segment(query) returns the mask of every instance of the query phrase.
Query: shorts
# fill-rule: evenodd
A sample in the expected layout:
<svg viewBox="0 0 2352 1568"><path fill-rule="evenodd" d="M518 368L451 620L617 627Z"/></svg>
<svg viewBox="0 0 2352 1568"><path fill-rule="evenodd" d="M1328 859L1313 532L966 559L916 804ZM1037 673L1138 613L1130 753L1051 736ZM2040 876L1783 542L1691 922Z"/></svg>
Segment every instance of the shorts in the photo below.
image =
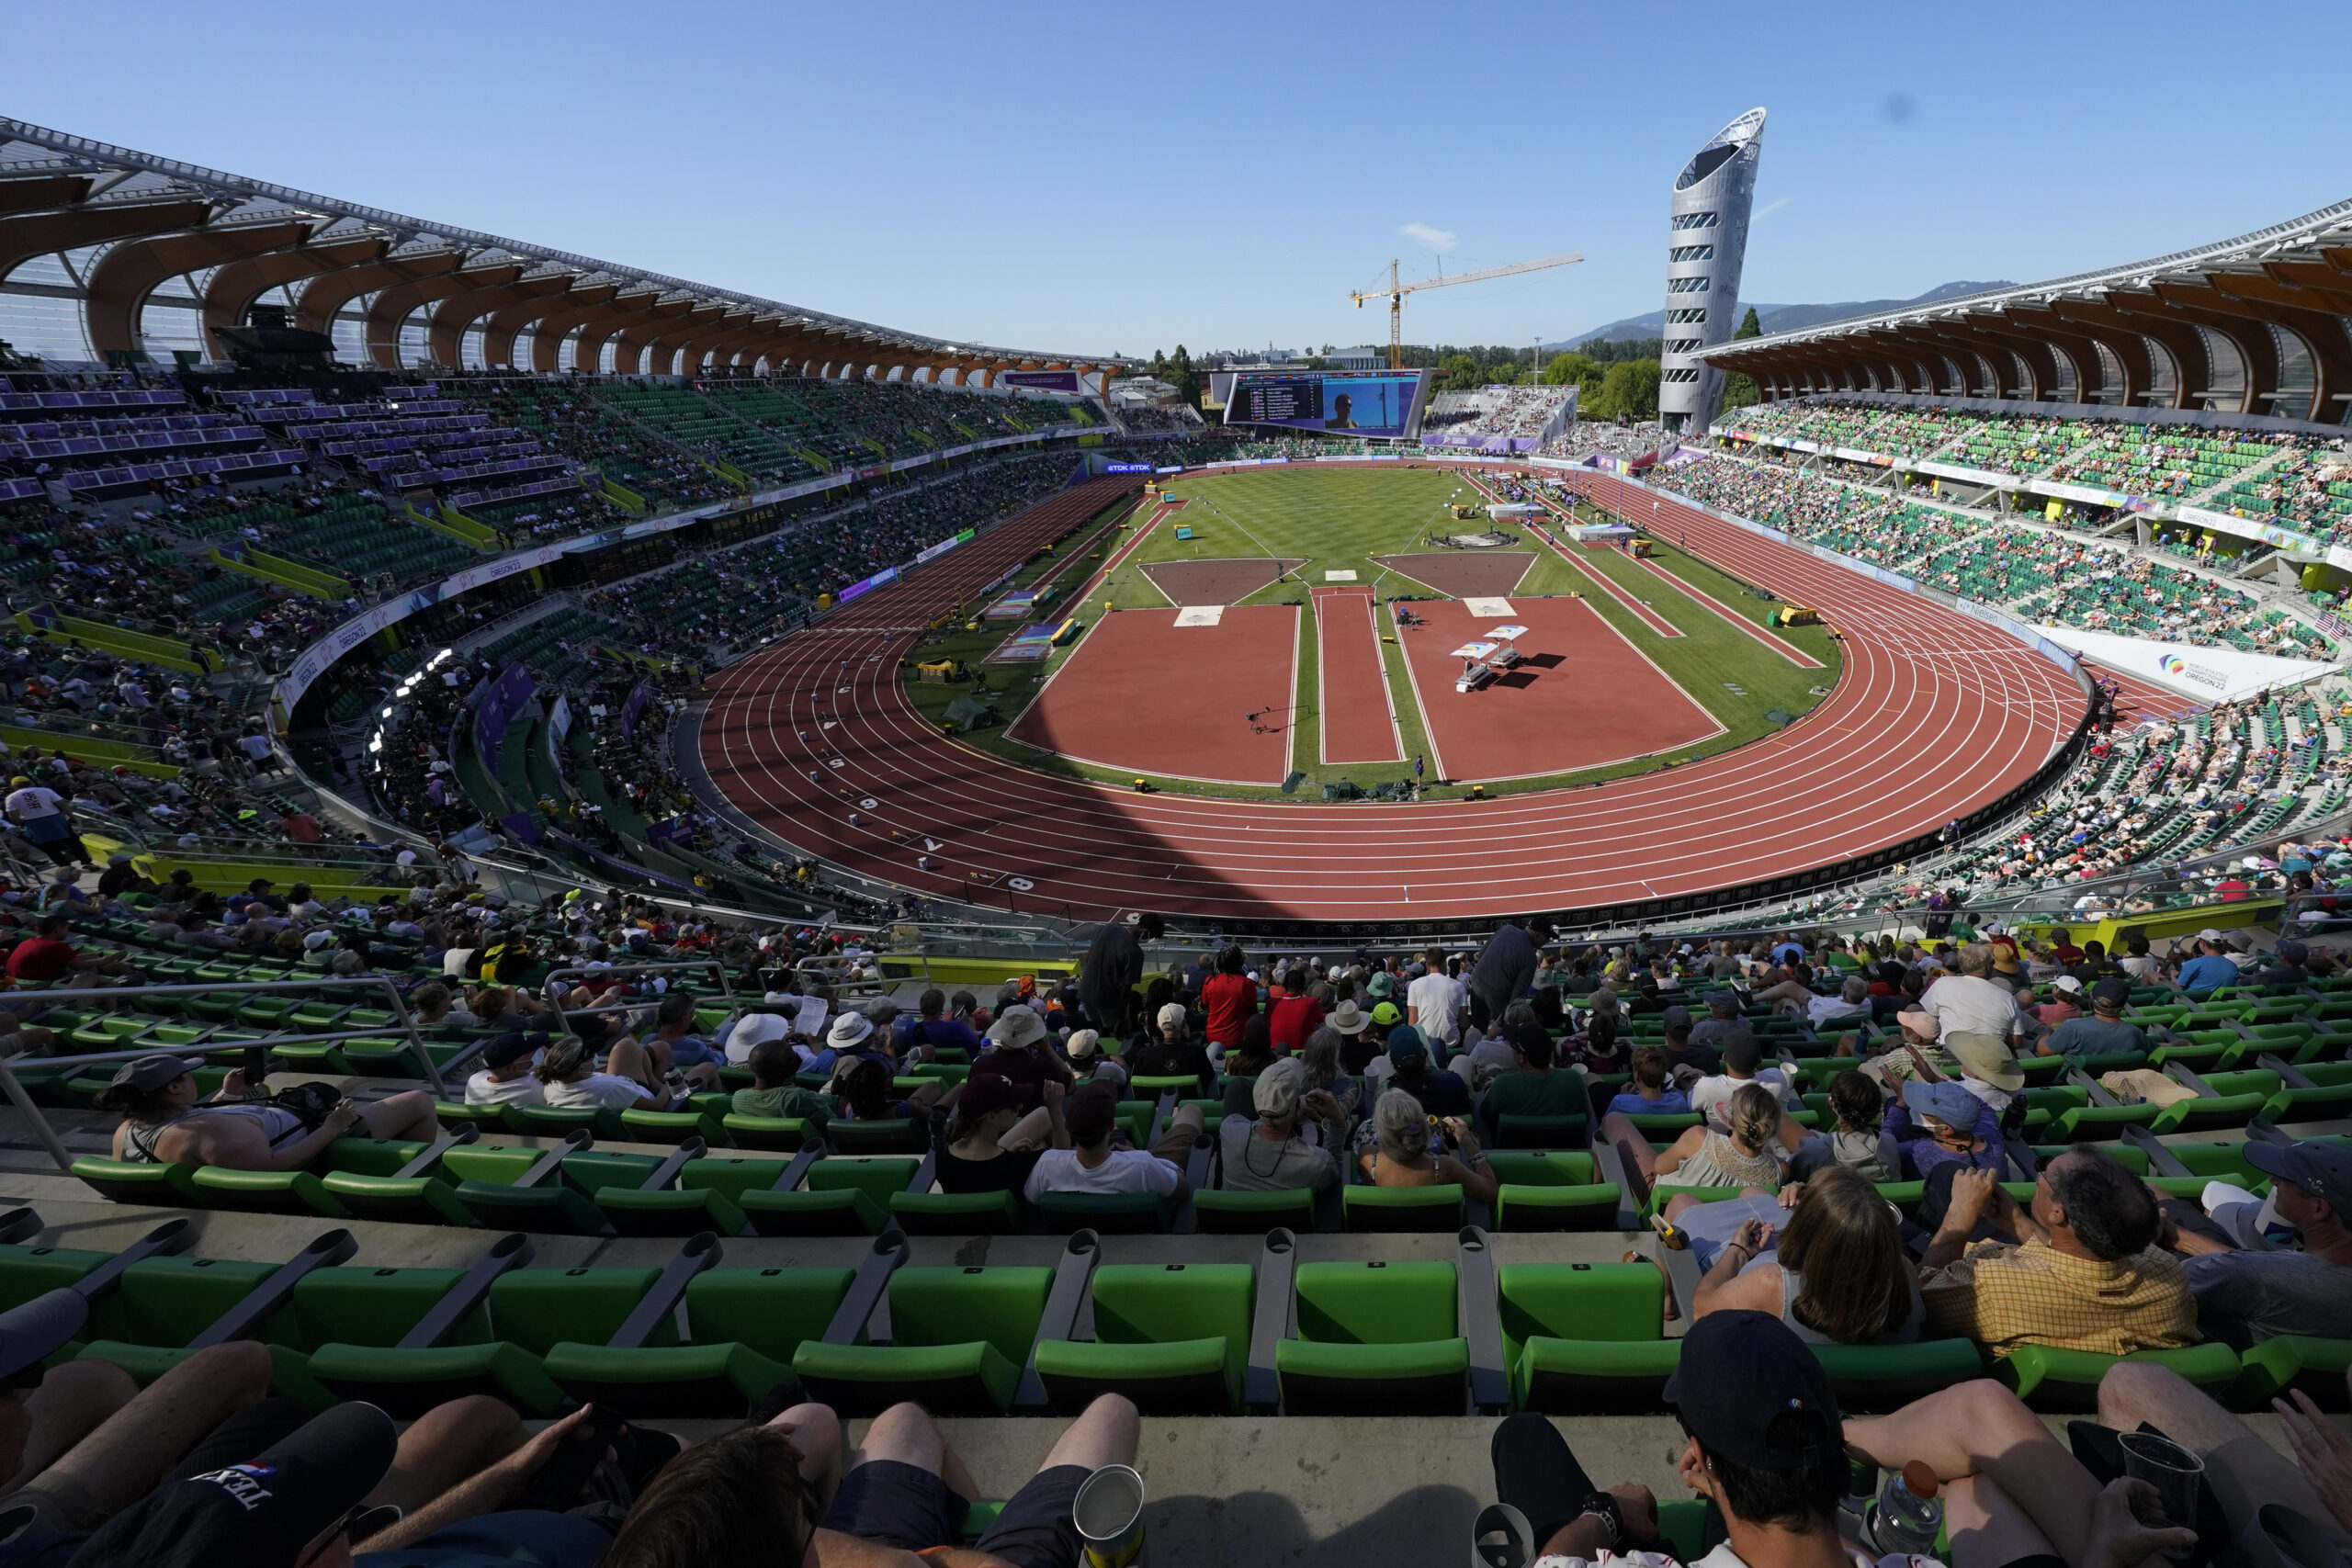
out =
<svg viewBox="0 0 2352 1568"><path fill-rule="evenodd" d="M13 1526L23 1519L22 1510L29 1509L38 1524L61 1532L95 1531L107 1517L106 1509L71 1475L59 1473L53 1466L0 1501L0 1515Z"/></svg>
<svg viewBox="0 0 2352 1568"><path fill-rule="evenodd" d="M856 1466L844 1477L823 1527L865 1540L915 1552L958 1542L970 1505L931 1472L899 1461L879 1460ZM977 1545L1021 1568L1076 1568L1081 1545L1072 1515L1076 1495L1091 1472L1081 1466L1060 1466L1039 1472L1014 1494Z"/></svg>

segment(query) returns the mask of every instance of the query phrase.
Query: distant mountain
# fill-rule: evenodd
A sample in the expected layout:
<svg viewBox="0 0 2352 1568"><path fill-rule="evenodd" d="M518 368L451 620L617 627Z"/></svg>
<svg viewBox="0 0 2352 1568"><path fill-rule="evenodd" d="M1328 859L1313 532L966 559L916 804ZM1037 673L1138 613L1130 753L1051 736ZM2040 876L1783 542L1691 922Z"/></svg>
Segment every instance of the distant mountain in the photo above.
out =
<svg viewBox="0 0 2352 1568"><path fill-rule="evenodd" d="M1955 281L1940 285L1911 299L1883 299L1821 304L1792 305L1743 301L1739 307L1742 317L1750 304L1758 310L1761 328L1767 333L1790 331L2008 287L2008 282ZM1612 322L1575 335L1560 343L1544 345L1546 354L1563 351L1596 338L1616 341L1662 336L1665 322L1662 310Z"/></svg>

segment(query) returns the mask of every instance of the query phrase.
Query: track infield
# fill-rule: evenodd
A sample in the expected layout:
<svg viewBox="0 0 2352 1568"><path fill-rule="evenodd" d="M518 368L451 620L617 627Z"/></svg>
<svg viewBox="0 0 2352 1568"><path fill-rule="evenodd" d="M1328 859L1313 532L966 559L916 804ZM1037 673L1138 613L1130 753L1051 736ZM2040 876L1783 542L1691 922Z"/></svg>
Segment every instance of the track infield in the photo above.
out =
<svg viewBox="0 0 2352 1568"><path fill-rule="evenodd" d="M1724 726L1581 599L1525 597L1513 600L1515 620L1530 628L1517 642L1527 662L1482 691L1462 694L1453 686L1464 664L1451 651L1487 631L1491 617L1474 617L1459 601L1418 602L1410 608L1428 624L1398 629L1417 697L1443 776L1462 783L1561 773L1606 766L1691 745L1724 732Z"/></svg>
<svg viewBox="0 0 2352 1568"><path fill-rule="evenodd" d="M1390 703L1379 640L1385 619L1370 590L1317 589L1312 593L1317 626L1319 761L1326 764L1402 761L1404 754Z"/></svg>
<svg viewBox="0 0 2352 1568"><path fill-rule="evenodd" d="M1277 604L1227 608L1216 626L1177 626L1177 612L1165 609L1122 611L1100 618L1006 733L1014 741L1124 773L1261 786L1280 785L1287 776L1297 660L1298 607Z"/></svg>

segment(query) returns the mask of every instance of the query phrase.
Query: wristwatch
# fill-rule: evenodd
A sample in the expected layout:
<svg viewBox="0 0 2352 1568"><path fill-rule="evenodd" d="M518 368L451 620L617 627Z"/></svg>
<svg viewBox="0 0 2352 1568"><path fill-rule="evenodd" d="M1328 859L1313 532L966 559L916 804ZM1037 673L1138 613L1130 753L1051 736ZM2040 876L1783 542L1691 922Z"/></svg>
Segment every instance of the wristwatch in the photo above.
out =
<svg viewBox="0 0 2352 1568"><path fill-rule="evenodd" d="M1608 1532L1606 1547L1613 1551L1620 1546L1624 1537L1624 1526L1621 1505L1614 1495L1605 1491L1595 1491L1585 1496L1578 1517L1596 1517L1601 1519Z"/></svg>

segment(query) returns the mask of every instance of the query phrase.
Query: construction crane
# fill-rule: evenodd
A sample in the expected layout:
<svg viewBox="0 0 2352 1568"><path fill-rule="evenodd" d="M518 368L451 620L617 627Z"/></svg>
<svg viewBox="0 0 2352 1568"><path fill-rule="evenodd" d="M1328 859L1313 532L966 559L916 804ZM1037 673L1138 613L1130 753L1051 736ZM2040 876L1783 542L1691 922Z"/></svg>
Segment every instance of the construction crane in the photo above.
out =
<svg viewBox="0 0 2352 1568"><path fill-rule="evenodd" d="M1360 310L1367 300L1385 295L1390 310L1389 367L1401 368L1401 312L1403 295L1414 291L1513 276L1581 262L1584 258L1579 252L1524 263L1506 265L1448 276L1441 276L1412 283L1399 283L1397 260L1392 258L1388 288L1351 293L1351 299Z"/></svg>

